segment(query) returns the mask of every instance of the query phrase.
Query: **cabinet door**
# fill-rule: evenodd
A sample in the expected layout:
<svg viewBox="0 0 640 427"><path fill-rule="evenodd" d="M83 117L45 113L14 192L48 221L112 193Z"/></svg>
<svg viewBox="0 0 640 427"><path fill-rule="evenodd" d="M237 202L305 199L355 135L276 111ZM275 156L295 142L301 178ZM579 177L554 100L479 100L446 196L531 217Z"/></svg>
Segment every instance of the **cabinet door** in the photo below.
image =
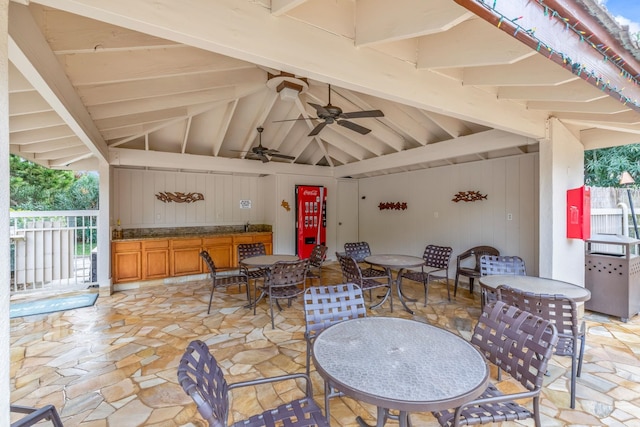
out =
<svg viewBox="0 0 640 427"><path fill-rule="evenodd" d="M169 244L168 240L160 240L156 241L143 242L143 255L142 259L143 269L143 275L144 279L155 279L164 278L169 276Z"/></svg>
<svg viewBox="0 0 640 427"><path fill-rule="evenodd" d="M260 242L264 244L266 253L268 254L272 254L272 235L270 234L260 234L262 235L258 235L254 236L254 242Z"/></svg>
<svg viewBox="0 0 640 427"><path fill-rule="evenodd" d="M232 267L233 263L233 242L232 237L215 237L211 238L204 238L202 243L203 249L207 251L212 258L217 269L227 269ZM208 271L206 266L203 265L203 271Z"/></svg>
<svg viewBox="0 0 640 427"><path fill-rule="evenodd" d="M199 254L201 250L201 239L188 239L174 240L172 243L173 248L171 253L170 274L172 276L178 276L196 274L202 273L202 264Z"/></svg>
<svg viewBox="0 0 640 427"><path fill-rule="evenodd" d="M141 257L141 247L140 242L121 242L113 244L112 271L112 279L114 283L118 283L136 281L142 280Z"/></svg>

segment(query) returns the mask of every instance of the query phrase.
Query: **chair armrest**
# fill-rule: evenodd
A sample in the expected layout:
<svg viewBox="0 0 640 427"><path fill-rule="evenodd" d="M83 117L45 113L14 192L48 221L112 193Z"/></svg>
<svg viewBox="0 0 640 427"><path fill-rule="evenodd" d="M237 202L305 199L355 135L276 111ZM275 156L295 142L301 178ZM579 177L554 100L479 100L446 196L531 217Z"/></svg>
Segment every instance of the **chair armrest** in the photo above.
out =
<svg viewBox="0 0 640 427"><path fill-rule="evenodd" d="M460 266L461 261L462 261L472 256L473 256L474 252L473 250L468 250L460 254L456 257L456 265L458 269Z"/></svg>
<svg viewBox="0 0 640 427"><path fill-rule="evenodd" d="M228 385L228 389L231 390L235 388L239 388L243 387L252 386L283 381L290 380L301 379L305 379L306 391L306 396L313 398L312 384L309 377L304 373L294 373L296 374L291 374L279 376L245 381L233 383Z"/></svg>
<svg viewBox="0 0 640 427"><path fill-rule="evenodd" d="M17 405L10 405L10 411L18 413L29 414L11 424L11 427L24 427L31 426L42 420L50 420L55 427L64 427L56 409L53 405L49 405L39 408L34 408Z"/></svg>

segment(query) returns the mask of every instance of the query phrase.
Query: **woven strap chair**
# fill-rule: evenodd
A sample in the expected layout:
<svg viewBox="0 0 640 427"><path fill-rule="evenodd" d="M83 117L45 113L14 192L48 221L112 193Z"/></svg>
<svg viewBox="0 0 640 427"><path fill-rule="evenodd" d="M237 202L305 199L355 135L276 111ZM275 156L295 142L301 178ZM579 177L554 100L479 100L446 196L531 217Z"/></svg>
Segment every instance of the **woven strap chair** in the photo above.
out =
<svg viewBox="0 0 640 427"><path fill-rule="evenodd" d="M361 264L366 263L365 258L371 255L370 245L366 242L362 241L363 242L350 242L344 244L345 254L346 255L353 258L357 263ZM360 268L363 277L374 278L386 277L387 275L385 271L379 268L375 268L369 264Z"/></svg>
<svg viewBox="0 0 640 427"><path fill-rule="evenodd" d="M513 306L508 305L500 300L485 306L472 335L471 341L485 356L487 360L512 376L522 387L524 391L512 391L504 393L491 383L479 398L457 408L433 413L441 426L456 426L503 422L533 418L536 426L541 427L539 399L545 373L554 348L558 340L558 334L554 325L549 321ZM530 410L515 401L524 399L533 399L533 410Z"/></svg>
<svg viewBox="0 0 640 427"><path fill-rule="evenodd" d="M244 259L257 256L266 255L266 251L264 243L243 243L238 245L237 249L238 253L238 260L239 264ZM267 273L268 269L264 268L249 268L241 264L238 266L242 272L246 275L249 281L253 280L255 287L258 280L263 280ZM249 303L251 303L250 296L249 298ZM250 295L249 289L247 294Z"/></svg>
<svg viewBox="0 0 640 427"><path fill-rule="evenodd" d="M289 307L293 298L304 293L306 284L306 276L309 264L309 258L296 261L281 261L274 264L267 275L263 286L257 286L255 290L255 301L258 302L258 291L262 292L269 300L272 328L275 328L274 323L274 318L273 303L279 299L287 299ZM256 312L256 304L254 304L254 315Z"/></svg>
<svg viewBox="0 0 640 427"><path fill-rule="evenodd" d="M309 270L307 273L307 279L318 279L318 284L322 286L322 280L321 276L322 270L322 266L326 258L326 254L328 249L325 245L315 245L309 257Z"/></svg>
<svg viewBox="0 0 640 427"><path fill-rule="evenodd" d="M239 427L283 426L296 427L328 427L329 425L320 408L313 399L312 385L308 375L301 373L227 384L222 371L214 357L210 353L206 344L199 340L194 340L189 344L180 361L177 374L179 383L183 389L196 403L198 411L211 427L227 427L230 407L229 392L234 389L284 381L304 380L306 385L303 397L283 404L274 409L270 409L244 420L235 422L230 426ZM287 388L286 396L290 395L290 389Z"/></svg>
<svg viewBox="0 0 640 427"><path fill-rule="evenodd" d="M495 275L526 275L526 268L524 260L518 256L500 255L489 255L485 254L480 257L480 276ZM481 284L481 306L497 299L495 291Z"/></svg>
<svg viewBox="0 0 640 427"><path fill-rule="evenodd" d="M312 287L306 290L304 297L305 326L306 354L306 372L309 376L313 342L319 333L330 326L343 320L366 317L366 308L362 292L359 286L353 283ZM330 419L329 399L343 395L325 380L325 418Z"/></svg>
<svg viewBox="0 0 640 427"><path fill-rule="evenodd" d="M391 311L393 311L393 295L389 281L389 277L384 271L384 275L376 278L379 279L384 279L385 283L375 279L363 276L362 271L358 263L353 258L337 252L336 255L341 267L344 282L357 284L363 291L370 291L376 288L387 288L384 296L382 302L389 298L391 303ZM378 303L371 306L372 309L376 308L382 303ZM370 301L372 298L370 292Z"/></svg>
<svg viewBox="0 0 640 427"><path fill-rule="evenodd" d="M454 296L456 296L459 282L459 276L463 276L468 277L470 286L469 289L471 294L473 294L474 279L480 277L480 257L483 255L500 255L499 251L495 248L490 246L476 246L458 255L456 259L456 272L454 288ZM474 262L474 266L464 266L464 261L473 257Z"/></svg>
<svg viewBox="0 0 640 427"><path fill-rule="evenodd" d="M224 287L225 288L231 285L238 285L239 292L244 283L246 290L247 300L250 301L250 297L248 285L248 279L245 273L239 272L235 272L227 274L219 274L216 269L214 261L206 250L200 252L201 259L203 259L209 270L212 283L211 293L207 313L210 314L213 296L216 288Z"/></svg>
<svg viewBox="0 0 640 427"><path fill-rule="evenodd" d="M422 283L424 287L425 299L424 306L427 307L428 288L429 282L437 278L444 278L446 281L447 292L449 301L451 300L450 295L448 276L448 270L452 251L452 247L448 247L433 245L427 245L424 251L423 258L425 261L425 265L421 267L421 271L413 270L405 270L401 276L401 280L404 278ZM445 272L444 276L440 273Z"/></svg>
<svg viewBox="0 0 640 427"><path fill-rule="evenodd" d="M498 299L544 318L552 322L558 330L559 341L555 348L555 355L571 357L570 398L570 407L575 409L576 387L576 378L580 377L584 352L586 337L585 322L580 320L578 315L577 304L572 300L563 295L552 295L531 293L512 288L506 285L501 285L496 290Z"/></svg>

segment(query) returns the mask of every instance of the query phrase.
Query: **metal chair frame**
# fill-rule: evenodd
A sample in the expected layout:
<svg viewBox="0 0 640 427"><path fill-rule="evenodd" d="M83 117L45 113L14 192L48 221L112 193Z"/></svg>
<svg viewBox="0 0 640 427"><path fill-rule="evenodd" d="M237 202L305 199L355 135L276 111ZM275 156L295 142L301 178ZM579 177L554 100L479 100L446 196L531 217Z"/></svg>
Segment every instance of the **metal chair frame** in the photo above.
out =
<svg viewBox="0 0 640 427"><path fill-rule="evenodd" d="M490 246L476 246L458 255L456 259L456 270L454 288L454 297L456 296L459 282L459 276L461 275L469 278L470 287L469 288L470 294L473 294L474 279L480 277L480 257L483 255L500 255L499 251L495 248ZM469 258L474 258L475 262L474 267L466 267L462 265L464 261Z"/></svg>
<svg viewBox="0 0 640 427"><path fill-rule="evenodd" d="M471 343L477 346L489 361L508 373L523 386L526 391L503 393L491 383L479 398L452 410L446 410L433 413L441 426L450 426L471 425L528 419L533 417L536 427L541 427L540 412L540 394L545 373L554 348L558 340L558 333L555 326L550 321L500 301L485 306L472 335ZM515 401L522 399L533 399L533 411Z"/></svg>
<svg viewBox="0 0 640 427"><path fill-rule="evenodd" d="M207 250L202 250L200 255L209 269L212 282L211 294L210 297L207 314L210 314L211 305L215 289L219 287L226 287L237 284L240 292L243 284L245 285L247 298L249 302L250 300L248 281L246 274L239 272L235 272L228 274L218 274L215 264Z"/></svg>
<svg viewBox="0 0 640 427"><path fill-rule="evenodd" d="M451 300L450 295L450 290L448 278L449 265L452 251L451 247L432 245L427 245L422 256L425 261L425 265L421 267L421 271L411 270L405 270L401 276L401 280L404 278L422 283L424 287L425 301L423 306L427 307L428 287L430 282L435 279L445 278L449 302ZM445 272L445 276L433 274Z"/></svg>
<svg viewBox="0 0 640 427"><path fill-rule="evenodd" d="M526 268L524 260L518 256L500 255L485 255L480 256L480 276L495 275L526 275ZM481 284L481 306L497 299L496 293L494 289L490 289Z"/></svg>
<svg viewBox="0 0 640 427"><path fill-rule="evenodd" d="M279 261L272 266L267 274L263 286L256 286L255 291L255 296L253 308L255 315L258 299L258 291L269 298L270 311L272 328L274 329L274 315L273 306L274 300L283 299L287 299L289 307L293 298L304 293L306 289L306 279L309 263L309 258L295 261Z"/></svg>
<svg viewBox="0 0 640 427"><path fill-rule="evenodd" d="M194 401L200 414L213 427L224 427L229 426L228 422L230 407L229 394L231 390L264 384L286 381L305 380L305 390L304 397L294 400L250 417L249 419L235 422L230 426L239 427L285 426L294 427L329 427L327 420L323 415L321 409L313 399L312 383L306 374L300 373L233 383L228 385L221 369L205 343L199 340L194 340L189 344L180 361L177 374L179 383L183 389Z"/></svg>
<svg viewBox="0 0 640 427"><path fill-rule="evenodd" d="M581 374L586 337L586 329L585 322L579 319L576 302L562 295L537 294L523 291L501 284L497 289L497 295L498 299L508 304L518 307L548 320L555 325L558 331L559 341L555 348L555 355L571 357L570 398L570 407L575 409L576 389L576 380Z"/></svg>
<svg viewBox="0 0 640 427"><path fill-rule="evenodd" d="M307 274L307 278L312 280L314 279L318 279L318 285L322 285L322 267L324 262L326 258L326 254L328 249L326 246L318 244L314 246L311 253L309 257L309 270Z"/></svg>
<svg viewBox="0 0 640 427"><path fill-rule="evenodd" d="M371 291L372 289L385 287L387 288L386 293L383 297L382 301L369 307L370 309L375 309L383 302L390 297L391 311L393 311L393 294L389 278L386 272L382 272L383 274L374 278L366 277L362 274L362 270L356 260L349 256L336 252L336 255L341 267L344 282L349 282L357 284L363 291ZM380 282L374 279L384 279L386 283ZM370 293L370 295L370 301L372 298Z"/></svg>
<svg viewBox="0 0 640 427"><path fill-rule="evenodd" d="M306 352L306 374L309 376L313 342L320 332L332 325L345 320L366 317L366 308L362 291L358 285L353 283L312 287L306 290L304 297L305 328ZM325 415L328 421L330 417L329 399L343 395L325 380Z"/></svg>
<svg viewBox="0 0 640 427"><path fill-rule="evenodd" d="M12 423L11 422L11 427L29 427L35 425L43 420L49 420L54 427L63 427L63 423L54 405L47 405L40 408L29 407L20 405L10 405L10 412L26 414L26 416Z"/></svg>

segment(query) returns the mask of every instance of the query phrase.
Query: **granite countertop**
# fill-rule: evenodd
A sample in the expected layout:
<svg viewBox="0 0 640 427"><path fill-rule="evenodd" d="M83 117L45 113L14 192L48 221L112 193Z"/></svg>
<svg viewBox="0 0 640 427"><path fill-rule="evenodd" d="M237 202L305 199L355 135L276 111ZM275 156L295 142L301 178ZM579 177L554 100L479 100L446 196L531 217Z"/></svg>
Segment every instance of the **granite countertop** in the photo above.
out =
<svg viewBox="0 0 640 427"><path fill-rule="evenodd" d="M178 238L200 237L209 236L227 236L250 233L250 234L263 233L271 233L272 229L270 225L258 224L250 224L246 232L244 225L236 226L193 227L161 228L133 229L123 229L123 238L111 240L117 241L148 240L157 239Z"/></svg>

